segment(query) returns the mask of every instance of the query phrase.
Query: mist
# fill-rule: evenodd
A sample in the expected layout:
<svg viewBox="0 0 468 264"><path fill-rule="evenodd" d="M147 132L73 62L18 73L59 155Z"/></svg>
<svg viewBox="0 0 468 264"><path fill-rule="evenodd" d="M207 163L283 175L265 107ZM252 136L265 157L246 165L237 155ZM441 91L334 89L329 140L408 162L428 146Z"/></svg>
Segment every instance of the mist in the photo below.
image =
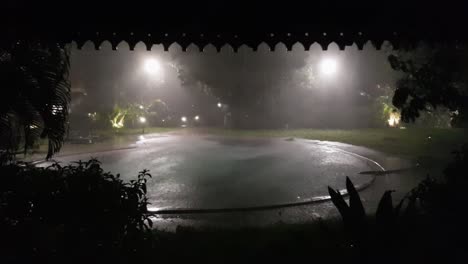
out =
<svg viewBox="0 0 468 264"><path fill-rule="evenodd" d="M89 113L100 112L107 116L116 106L131 104L149 105L154 100L162 100L167 106L172 125L178 126L181 117L193 118L199 116L199 126L221 126L233 128L349 128L380 127L386 125L378 114L380 107L375 100L384 96L390 101L398 74L391 69L387 59L390 49L375 50L369 43L360 51L354 46L348 47L343 51L333 44L325 52L316 44L307 52L299 45L295 45L292 51L287 51L283 45L278 45L273 53L266 45L261 45L256 52L244 45L235 53L228 46L217 52L213 46L208 46L201 52L194 46L190 46L184 53L176 43L166 52L159 46L154 46L150 52L142 45L138 45L133 52L122 46L115 52L106 43L98 50L88 43L80 50L72 47L71 60L72 103L71 112L72 125Z"/></svg>

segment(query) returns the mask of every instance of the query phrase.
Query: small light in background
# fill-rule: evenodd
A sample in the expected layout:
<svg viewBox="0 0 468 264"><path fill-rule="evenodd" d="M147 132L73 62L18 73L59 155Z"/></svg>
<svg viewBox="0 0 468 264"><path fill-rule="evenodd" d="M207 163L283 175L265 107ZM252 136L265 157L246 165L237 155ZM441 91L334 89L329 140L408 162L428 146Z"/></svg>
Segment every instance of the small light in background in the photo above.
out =
<svg viewBox="0 0 468 264"><path fill-rule="evenodd" d="M59 105L52 105L52 115L56 115L63 111L63 106Z"/></svg>
<svg viewBox="0 0 468 264"><path fill-rule="evenodd" d="M200 118L197 114L194 118L194 120L198 121Z"/></svg>
<svg viewBox="0 0 468 264"><path fill-rule="evenodd" d="M391 113L390 114L389 119L387 121L389 126L391 127L395 127L399 125L400 121L400 114L397 112L393 112Z"/></svg>
<svg viewBox="0 0 468 264"><path fill-rule="evenodd" d="M222 106L222 105L219 101L217 104L218 109L219 108L223 107Z"/></svg>
<svg viewBox="0 0 468 264"><path fill-rule="evenodd" d="M139 105L139 109L144 109L143 105Z"/></svg>
<svg viewBox="0 0 468 264"><path fill-rule="evenodd" d="M181 121L185 123L187 120L188 119L184 116L182 116L181 119Z"/></svg>
<svg viewBox="0 0 468 264"><path fill-rule="evenodd" d="M140 123L146 123L146 118L142 116L140 117L139 118Z"/></svg>

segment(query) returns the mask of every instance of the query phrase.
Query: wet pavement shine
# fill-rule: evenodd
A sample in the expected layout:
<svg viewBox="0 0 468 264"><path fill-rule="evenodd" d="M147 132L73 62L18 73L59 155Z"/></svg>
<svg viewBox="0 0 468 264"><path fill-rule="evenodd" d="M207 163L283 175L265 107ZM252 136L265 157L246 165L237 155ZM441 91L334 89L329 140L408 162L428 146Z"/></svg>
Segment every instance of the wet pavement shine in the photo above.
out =
<svg viewBox="0 0 468 264"><path fill-rule="evenodd" d="M410 166L410 162L394 157L389 157L383 154L366 148L339 143L299 139L273 138L237 138L206 135L185 135L156 134L141 136L133 148L59 157L55 160L64 163L92 158L98 158L102 163L104 170L119 173L124 180L134 179L140 170L148 169L153 176L148 182L148 196L151 203L150 210L196 209L205 210L270 206L280 204L299 203L327 195L327 185L339 190L345 188L345 179L348 175L356 186L373 183L360 193L367 207L373 209L382 193L387 189L402 190L396 193L395 197L402 196L406 190L418 183L421 177L409 177L401 174L378 176L359 173L387 169L396 169ZM262 225L280 222L306 222L314 219L337 215L330 201L319 203L261 211L206 214L184 214L156 215L154 219L157 227L170 228L179 225L226 225L230 226L249 225Z"/></svg>

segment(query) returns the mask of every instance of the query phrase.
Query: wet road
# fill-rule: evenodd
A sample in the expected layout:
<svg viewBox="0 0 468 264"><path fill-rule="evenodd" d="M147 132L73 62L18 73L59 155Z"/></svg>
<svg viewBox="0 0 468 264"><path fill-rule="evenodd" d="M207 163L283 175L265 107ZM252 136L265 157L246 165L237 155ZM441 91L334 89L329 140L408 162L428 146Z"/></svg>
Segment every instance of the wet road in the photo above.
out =
<svg viewBox="0 0 468 264"><path fill-rule="evenodd" d="M101 161L105 170L120 174L123 179L130 180L136 177L138 171L148 168L153 176L148 183L148 193L152 209L195 208L205 209L262 206L287 203L302 202L314 197L327 195L327 185L344 189L345 177L349 175L356 185L367 183L372 179L372 175L360 175L359 172L380 169L375 164L364 158L342 150L330 143L298 139L290 140L282 138L271 139L257 138L229 138L213 136L189 135L148 135L143 137L135 144L135 148L56 158L63 163L95 157Z"/></svg>

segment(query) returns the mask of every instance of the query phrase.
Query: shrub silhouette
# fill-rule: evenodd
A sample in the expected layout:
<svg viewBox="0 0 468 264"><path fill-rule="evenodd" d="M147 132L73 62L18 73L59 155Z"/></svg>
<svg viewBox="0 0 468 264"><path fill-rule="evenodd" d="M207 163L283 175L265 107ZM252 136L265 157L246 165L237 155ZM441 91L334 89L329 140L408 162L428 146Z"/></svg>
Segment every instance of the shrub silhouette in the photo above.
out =
<svg viewBox="0 0 468 264"><path fill-rule="evenodd" d="M394 207L392 200L392 191L386 191L381 198L374 216L366 215L362 202L350 179L346 177L346 186L349 197L349 206L346 202L343 195L329 187L328 189L333 203L338 210L342 217L347 243L347 247L352 249L355 254L362 261L364 257L370 262L373 256L388 256L387 261L395 260L410 255L415 258L431 260L435 256L443 255L447 258L454 257L453 250L459 248L468 248L465 239L468 234L468 229L466 225L468 218L465 212L468 199L464 192L468 186L468 179L466 175L468 160L468 144L460 150L455 152L455 159L445 170L445 178L438 180L428 177L412 190ZM438 249L433 251L428 249Z"/></svg>
<svg viewBox="0 0 468 264"><path fill-rule="evenodd" d="M93 159L85 162L81 161L67 166L61 166L57 162L46 168L40 168L25 164L12 164L0 167L0 223L2 256L8 256L7 260L22 262L32 258L66 257L68 261L81 257L110 257L133 256L143 250L152 241L148 231L152 225L147 209L146 184L147 178L152 176L145 170L140 172L137 178L127 183L122 181L119 176L104 171L97 160Z"/></svg>

